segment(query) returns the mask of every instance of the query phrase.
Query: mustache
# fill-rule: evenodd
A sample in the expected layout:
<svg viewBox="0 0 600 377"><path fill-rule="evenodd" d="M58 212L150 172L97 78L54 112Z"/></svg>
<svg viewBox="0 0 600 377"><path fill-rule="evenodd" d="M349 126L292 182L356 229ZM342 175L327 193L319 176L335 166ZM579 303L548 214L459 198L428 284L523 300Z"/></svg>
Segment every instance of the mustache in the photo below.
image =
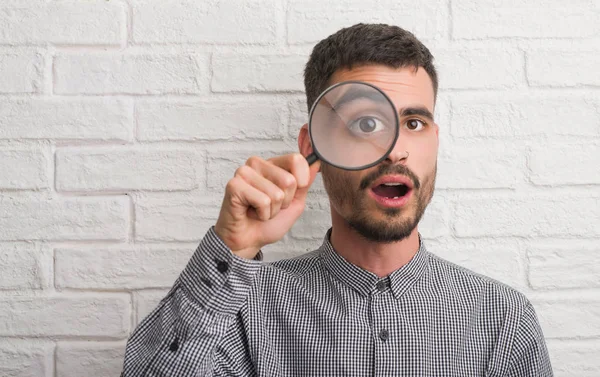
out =
<svg viewBox="0 0 600 377"><path fill-rule="evenodd" d="M362 179L359 188L360 190L364 190L371 186L373 182L383 176L396 174L405 176L409 178L412 182L414 189L420 189L421 184L416 174L404 165L380 165L377 170L372 172Z"/></svg>

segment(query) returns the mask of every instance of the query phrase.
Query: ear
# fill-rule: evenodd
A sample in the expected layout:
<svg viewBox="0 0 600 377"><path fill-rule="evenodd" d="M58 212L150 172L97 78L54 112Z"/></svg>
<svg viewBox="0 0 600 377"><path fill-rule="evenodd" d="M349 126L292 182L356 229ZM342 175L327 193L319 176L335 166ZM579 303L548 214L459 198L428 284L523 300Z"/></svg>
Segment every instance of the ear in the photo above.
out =
<svg viewBox="0 0 600 377"><path fill-rule="evenodd" d="M310 140L310 136L308 130L308 124L304 124L301 128L299 133L298 140L298 145L300 153L305 157L309 156L313 152L313 148ZM320 172L320 163L318 172Z"/></svg>
<svg viewBox="0 0 600 377"><path fill-rule="evenodd" d="M310 137L308 131L308 124L304 124L301 128L299 133L298 140L298 144L299 150L302 155L306 157L312 153L313 151L312 145L310 141Z"/></svg>

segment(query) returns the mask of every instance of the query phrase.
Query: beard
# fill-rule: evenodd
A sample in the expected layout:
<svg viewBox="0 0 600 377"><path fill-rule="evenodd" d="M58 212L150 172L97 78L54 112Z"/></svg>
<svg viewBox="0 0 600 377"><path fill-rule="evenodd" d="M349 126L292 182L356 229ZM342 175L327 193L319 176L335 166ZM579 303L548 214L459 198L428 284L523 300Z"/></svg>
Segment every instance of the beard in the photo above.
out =
<svg viewBox="0 0 600 377"><path fill-rule="evenodd" d="M352 174L322 163L321 172L325 188L329 196L332 207L342 216L348 225L364 238L370 241L381 243L390 243L400 241L410 236L420 221L433 196L437 171L437 161L432 172L424 177L422 181L409 169L403 165L380 165L377 170L369 174L361 180L358 190L348 184L350 180L344 176ZM394 208L376 209L382 212L383 220L370 213L368 202L369 198L366 192L374 181L380 177L388 174L397 174L407 176L413 182L412 197L407 205L402 208Z"/></svg>

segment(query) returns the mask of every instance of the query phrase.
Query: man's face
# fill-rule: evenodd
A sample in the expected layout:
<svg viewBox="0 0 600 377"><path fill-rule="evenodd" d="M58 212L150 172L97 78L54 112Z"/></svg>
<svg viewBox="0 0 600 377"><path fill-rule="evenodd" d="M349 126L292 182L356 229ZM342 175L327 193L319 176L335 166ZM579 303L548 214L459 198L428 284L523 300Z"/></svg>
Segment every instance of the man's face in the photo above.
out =
<svg viewBox="0 0 600 377"><path fill-rule="evenodd" d="M434 110L434 94L432 82L425 70L421 68L415 71L414 67L400 68L396 69L379 65L373 65L338 71L333 75L330 84L350 80L356 80L366 82L376 86L389 96L399 113L400 135L394 148L386 160L371 168L359 171L347 171L322 163L321 170L325 188L329 196L334 216L340 216L363 237L376 242L392 242L401 240L409 236L416 227L433 195L437 166L438 138L438 128L432 119ZM408 178L408 187L398 186L398 181ZM382 179L389 182L384 185L379 185Z"/></svg>

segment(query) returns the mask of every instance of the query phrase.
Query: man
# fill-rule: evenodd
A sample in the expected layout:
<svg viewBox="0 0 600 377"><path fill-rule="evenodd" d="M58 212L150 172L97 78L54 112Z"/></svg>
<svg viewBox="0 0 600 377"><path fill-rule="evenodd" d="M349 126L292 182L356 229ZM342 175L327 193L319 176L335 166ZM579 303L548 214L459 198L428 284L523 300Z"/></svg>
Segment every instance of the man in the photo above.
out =
<svg viewBox="0 0 600 377"><path fill-rule="evenodd" d="M227 184L219 217L166 297L138 327L127 344L123 376L515 376L553 376L546 347L532 304L521 294L500 283L440 259L427 251L416 227L433 195L436 175L439 129L433 118L438 83L430 52L411 33L394 26L360 24L340 30L315 46L304 72L308 108L323 90L333 84L354 79L375 85L388 95L400 114L400 138L387 158L374 167L358 171L341 170L322 162L309 166L304 157L313 152L306 124L300 130L298 141L300 153L264 160L252 156ZM318 250L294 259L262 264L260 249L283 238L304 210L306 194L320 169L330 202L332 225Z"/></svg>

